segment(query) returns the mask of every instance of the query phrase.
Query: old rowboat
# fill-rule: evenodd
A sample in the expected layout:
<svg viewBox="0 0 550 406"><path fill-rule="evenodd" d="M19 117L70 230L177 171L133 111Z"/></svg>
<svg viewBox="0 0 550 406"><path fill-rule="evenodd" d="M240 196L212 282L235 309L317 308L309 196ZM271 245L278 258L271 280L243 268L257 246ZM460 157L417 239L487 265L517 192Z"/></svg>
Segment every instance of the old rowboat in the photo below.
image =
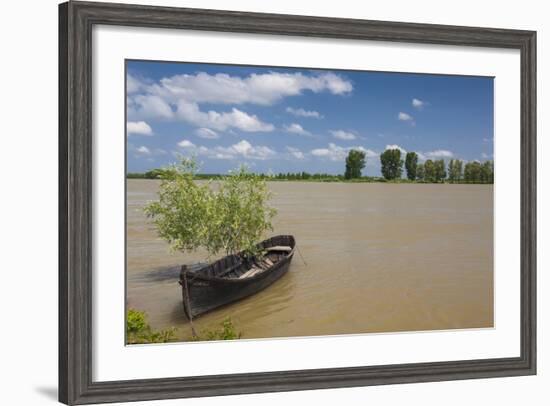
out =
<svg viewBox="0 0 550 406"><path fill-rule="evenodd" d="M230 255L220 259L206 266L196 269L192 269L182 266L179 282L182 288L183 304L185 315L190 319L214 309L254 294L267 287L287 272L295 251L296 244L293 235L280 235L267 239L257 245L265 254L260 258L252 258L246 259L239 255Z"/></svg>

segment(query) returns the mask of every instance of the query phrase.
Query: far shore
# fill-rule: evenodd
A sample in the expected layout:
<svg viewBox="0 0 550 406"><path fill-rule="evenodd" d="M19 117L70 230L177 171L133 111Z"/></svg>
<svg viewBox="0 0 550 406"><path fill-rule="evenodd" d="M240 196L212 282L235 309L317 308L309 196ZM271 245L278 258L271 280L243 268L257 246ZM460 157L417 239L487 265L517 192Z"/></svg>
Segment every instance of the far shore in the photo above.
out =
<svg viewBox="0 0 550 406"><path fill-rule="evenodd" d="M379 183L402 184L487 184L494 184L491 182L475 182L460 180L451 182L447 180L441 182L419 181L415 181L404 178L388 180L382 177L373 177L365 176L360 178L346 179L341 175L333 175L305 178L277 178L279 177L263 174L257 174L268 182L306 182L329 183ZM146 173L127 173L126 179L160 180L161 180L161 176L150 176ZM196 174L195 177L198 180L217 180L223 178L228 175L214 174Z"/></svg>

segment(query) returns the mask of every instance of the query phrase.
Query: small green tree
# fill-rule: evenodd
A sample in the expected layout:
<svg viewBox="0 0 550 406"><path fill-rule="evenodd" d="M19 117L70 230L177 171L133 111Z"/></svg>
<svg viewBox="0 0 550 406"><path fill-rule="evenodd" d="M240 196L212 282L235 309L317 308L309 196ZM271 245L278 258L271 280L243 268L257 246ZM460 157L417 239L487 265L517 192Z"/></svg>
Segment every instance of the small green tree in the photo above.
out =
<svg viewBox="0 0 550 406"><path fill-rule="evenodd" d="M425 172L424 178L426 182L435 182L435 166L433 161L429 159L425 162L424 167L424 174Z"/></svg>
<svg viewBox="0 0 550 406"><path fill-rule="evenodd" d="M222 249L228 254L233 254L244 251L250 254L255 254L255 245L259 242L266 231L273 229L271 221L277 212L267 204L272 195L267 186L266 181L249 172L245 167L241 167L221 182L218 191L214 193L215 213L210 212L211 221L209 223L216 232L215 236L210 237L215 248L211 253L216 253Z"/></svg>
<svg viewBox="0 0 550 406"><path fill-rule="evenodd" d="M445 163L443 159L439 159L441 160L436 160L434 163L434 180L436 183L443 182L447 175L445 168Z"/></svg>
<svg viewBox="0 0 550 406"><path fill-rule="evenodd" d="M360 178L362 169L365 167L366 161L366 157L365 152L355 149L351 149L346 157L345 174L345 178L348 179Z"/></svg>
<svg viewBox="0 0 550 406"><path fill-rule="evenodd" d="M480 172L480 178L481 182L486 183L493 183L494 174L494 168L493 161L487 161L482 164Z"/></svg>
<svg viewBox="0 0 550 406"><path fill-rule="evenodd" d="M409 152L406 154L405 165L405 166L407 174L407 178L412 181L416 179L417 168L418 164L418 154L414 152Z"/></svg>
<svg viewBox="0 0 550 406"><path fill-rule="evenodd" d="M403 160L401 158L401 151L398 149L387 149L380 155L381 167L381 172L385 179L391 180L396 179L401 177L402 173Z"/></svg>
<svg viewBox="0 0 550 406"><path fill-rule="evenodd" d="M277 212L267 204L271 194L264 179L251 173L244 166L217 181L217 188L213 187L212 181L199 183L195 180L197 166L194 160L183 158L180 163L171 166L164 171L159 189L159 200L147 204L144 211L153 221L160 236L169 242L172 249L183 251L193 251L200 247L204 248L210 255L215 255L221 251L227 254L235 254L242 251L247 255L255 254L255 247L265 231L272 229L271 220Z"/></svg>
<svg viewBox="0 0 550 406"><path fill-rule="evenodd" d="M477 161L467 162L464 168L464 178L466 182L471 183L480 183L481 181L481 172L482 168L480 162Z"/></svg>
<svg viewBox="0 0 550 406"><path fill-rule="evenodd" d="M452 159L449 161L448 168L448 177L450 182L454 183L460 181L462 178L462 172L463 162L460 160L456 159Z"/></svg>
<svg viewBox="0 0 550 406"><path fill-rule="evenodd" d="M424 164L421 163L417 165L416 174L416 180L420 182L423 182L425 179L425 171Z"/></svg>
<svg viewBox="0 0 550 406"><path fill-rule="evenodd" d="M214 196L210 187L210 182L199 184L193 179L198 167L193 159L182 159L180 163L165 168L161 173L161 182L158 193L159 201L149 203L145 208L145 213L152 218L157 229L158 235L168 241L173 250L192 251L202 246L206 247L208 251L213 251L214 247L206 246L211 244L211 235L215 230L208 228L209 213L214 210Z"/></svg>

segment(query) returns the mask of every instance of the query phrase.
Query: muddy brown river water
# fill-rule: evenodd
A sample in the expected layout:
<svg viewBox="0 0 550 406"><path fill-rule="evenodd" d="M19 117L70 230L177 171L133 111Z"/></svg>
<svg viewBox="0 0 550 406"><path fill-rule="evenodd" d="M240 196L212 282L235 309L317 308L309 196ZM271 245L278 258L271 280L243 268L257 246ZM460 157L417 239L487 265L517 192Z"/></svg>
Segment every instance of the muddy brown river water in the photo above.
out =
<svg viewBox="0 0 550 406"><path fill-rule="evenodd" d="M493 185L458 185L347 183L270 182L269 187L275 193L271 205L278 209L273 234L293 234L307 266L296 253L288 273L268 288L253 296L195 319L196 330L217 329L228 316L245 338L261 338L487 327L493 327ZM181 289L177 282L180 265L204 260L204 253L171 253L167 243L160 239L142 212L145 203L155 199L159 182L151 180L127 180L127 306L146 311L153 328L178 327L178 337L184 339L190 336L190 328L182 309Z"/></svg>

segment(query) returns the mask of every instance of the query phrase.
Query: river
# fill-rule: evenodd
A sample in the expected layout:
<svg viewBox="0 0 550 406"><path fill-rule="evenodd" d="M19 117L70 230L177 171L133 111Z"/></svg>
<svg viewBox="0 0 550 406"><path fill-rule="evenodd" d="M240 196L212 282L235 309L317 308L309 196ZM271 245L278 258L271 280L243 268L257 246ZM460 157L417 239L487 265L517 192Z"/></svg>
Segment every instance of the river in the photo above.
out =
<svg viewBox="0 0 550 406"><path fill-rule="evenodd" d="M493 327L493 185L278 182L268 182L274 196L270 204L278 210L272 234L293 234L307 266L298 254L294 256L289 272L271 286L253 296L194 319L198 331L217 329L228 316L245 338L262 338ZM127 180L127 306L146 312L153 328L177 327L180 340L192 335L182 308L181 289L177 282L180 265L204 260L205 253L171 253L167 243L157 237L154 227L144 215L142 209L146 202L156 199L158 180Z"/></svg>

